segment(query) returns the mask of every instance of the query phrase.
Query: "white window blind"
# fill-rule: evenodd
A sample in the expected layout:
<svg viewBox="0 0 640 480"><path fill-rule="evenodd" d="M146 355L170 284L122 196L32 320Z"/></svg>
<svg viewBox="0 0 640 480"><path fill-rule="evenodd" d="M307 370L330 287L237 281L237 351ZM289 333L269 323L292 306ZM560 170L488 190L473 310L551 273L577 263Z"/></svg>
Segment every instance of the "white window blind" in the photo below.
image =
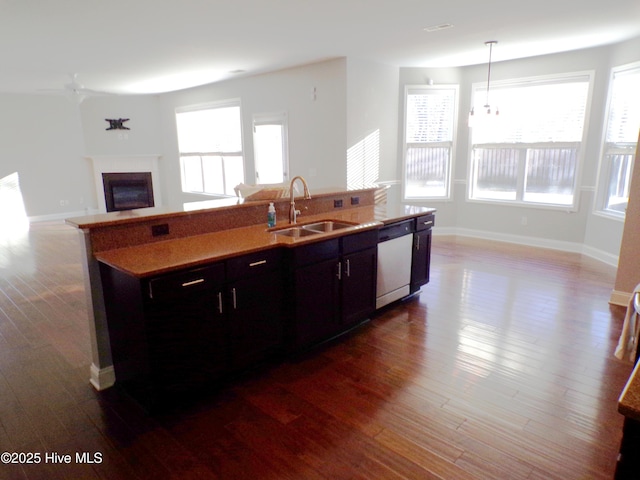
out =
<svg viewBox="0 0 640 480"><path fill-rule="evenodd" d="M404 198L447 198L450 190L450 176L455 134L455 121L457 110L458 87L454 85L445 86L423 86L407 87L405 98L404 174Z"/></svg>
<svg viewBox="0 0 640 480"><path fill-rule="evenodd" d="M481 124L473 128L473 144L505 143L581 142L582 138L589 85L589 78L585 76L568 81L554 83L507 85L491 89L491 104L500 107L499 121L491 124ZM476 91L476 111L481 111L484 100L484 90Z"/></svg>
<svg viewBox="0 0 640 480"><path fill-rule="evenodd" d="M640 66L632 70L614 73L611 103L606 136L606 141L614 143L636 143L638 138L638 131L640 127Z"/></svg>

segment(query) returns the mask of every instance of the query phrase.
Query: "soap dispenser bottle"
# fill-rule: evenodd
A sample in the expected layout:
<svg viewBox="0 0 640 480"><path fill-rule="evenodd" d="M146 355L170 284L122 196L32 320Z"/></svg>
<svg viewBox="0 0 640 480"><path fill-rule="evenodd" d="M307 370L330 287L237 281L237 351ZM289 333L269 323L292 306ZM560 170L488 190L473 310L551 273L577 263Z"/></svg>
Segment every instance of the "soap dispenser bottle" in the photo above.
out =
<svg viewBox="0 0 640 480"><path fill-rule="evenodd" d="M275 207L273 202L271 202L268 207L267 222L269 228L274 227L275 227L276 223L276 212Z"/></svg>

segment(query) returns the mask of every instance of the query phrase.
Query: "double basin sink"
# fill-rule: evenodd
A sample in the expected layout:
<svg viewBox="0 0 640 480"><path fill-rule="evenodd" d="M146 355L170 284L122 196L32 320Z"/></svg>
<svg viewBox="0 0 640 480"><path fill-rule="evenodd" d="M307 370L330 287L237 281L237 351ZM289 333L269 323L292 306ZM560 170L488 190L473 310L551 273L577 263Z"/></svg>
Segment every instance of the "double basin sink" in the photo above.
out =
<svg viewBox="0 0 640 480"><path fill-rule="evenodd" d="M355 226L358 224L327 220L290 227L273 231L274 234L297 238L315 235L343 229Z"/></svg>

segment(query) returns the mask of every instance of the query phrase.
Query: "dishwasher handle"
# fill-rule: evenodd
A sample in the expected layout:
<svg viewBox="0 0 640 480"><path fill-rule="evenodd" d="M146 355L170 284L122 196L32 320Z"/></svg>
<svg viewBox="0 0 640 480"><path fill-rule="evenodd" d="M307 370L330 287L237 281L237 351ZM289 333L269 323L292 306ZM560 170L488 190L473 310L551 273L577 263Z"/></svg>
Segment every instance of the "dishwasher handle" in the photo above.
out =
<svg viewBox="0 0 640 480"><path fill-rule="evenodd" d="M378 230L378 243L383 242L406 235L412 233L414 230L414 224L413 220L407 220L384 226Z"/></svg>

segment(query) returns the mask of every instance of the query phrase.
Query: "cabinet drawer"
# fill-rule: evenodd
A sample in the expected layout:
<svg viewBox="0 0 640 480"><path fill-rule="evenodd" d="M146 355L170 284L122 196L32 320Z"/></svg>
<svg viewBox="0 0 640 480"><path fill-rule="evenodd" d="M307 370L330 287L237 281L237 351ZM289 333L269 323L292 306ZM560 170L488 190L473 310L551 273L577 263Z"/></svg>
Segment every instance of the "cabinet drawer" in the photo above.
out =
<svg viewBox="0 0 640 480"><path fill-rule="evenodd" d="M162 301L187 295L191 292L198 291L212 287L214 283L220 283L224 281L225 274L223 263L218 263L209 266L170 274L163 276L154 278L148 281L146 294L148 298L154 301Z"/></svg>
<svg viewBox="0 0 640 480"><path fill-rule="evenodd" d="M333 239L294 248L291 251L292 267L298 267L315 263L325 260L338 257L340 253L339 238Z"/></svg>
<svg viewBox="0 0 640 480"><path fill-rule="evenodd" d="M386 225L378 230L378 241L381 242L385 241L405 235L414 232L414 220L412 219L388 225Z"/></svg>
<svg viewBox="0 0 640 480"><path fill-rule="evenodd" d="M347 254L374 247L378 244L378 229L373 229L362 232L342 237L342 253Z"/></svg>
<svg viewBox="0 0 640 480"><path fill-rule="evenodd" d="M249 276L252 276L264 272L277 270L281 267L282 259L282 249L271 249L245 255L227 260L227 276L230 281Z"/></svg>
<svg viewBox="0 0 640 480"><path fill-rule="evenodd" d="M435 214L424 215L416 218L416 231L425 230L434 227L435 218Z"/></svg>

